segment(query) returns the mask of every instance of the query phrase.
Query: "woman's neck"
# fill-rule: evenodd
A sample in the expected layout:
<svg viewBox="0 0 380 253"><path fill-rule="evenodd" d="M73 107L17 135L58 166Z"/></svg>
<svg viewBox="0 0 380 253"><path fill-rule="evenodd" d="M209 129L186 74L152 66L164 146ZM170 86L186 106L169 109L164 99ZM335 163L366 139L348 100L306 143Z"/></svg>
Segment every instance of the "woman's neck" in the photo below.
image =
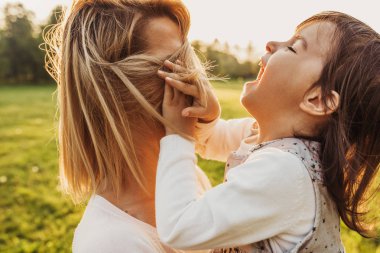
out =
<svg viewBox="0 0 380 253"><path fill-rule="evenodd" d="M126 212L132 216L154 227L156 226L155 221L155 187L156 173L159 151L159 138L146 138L144 142L139 142L140 146L136 146L136 150L140 150L137 157L141 157L140 162L140 168L144 177L143 182L146 191L145 192L132 176L129 176L126 181L126 186L122 192L121 191L117 197L115 192L109 191L98 194L105 198L120 209Z"/></svg>
<svg viewBox="0 0 380 253"><path fill-rule="evenodd" d="M137 219L150 225L154 227L156 226L155 221L155 207L154 205L155 201L154 197L151 197L146 195L142 195L142 190L138 191L129 190L129 191L121 193L117 198L115 193L109 192L100 193L99 195L105 198L115 206Z"/></svg>

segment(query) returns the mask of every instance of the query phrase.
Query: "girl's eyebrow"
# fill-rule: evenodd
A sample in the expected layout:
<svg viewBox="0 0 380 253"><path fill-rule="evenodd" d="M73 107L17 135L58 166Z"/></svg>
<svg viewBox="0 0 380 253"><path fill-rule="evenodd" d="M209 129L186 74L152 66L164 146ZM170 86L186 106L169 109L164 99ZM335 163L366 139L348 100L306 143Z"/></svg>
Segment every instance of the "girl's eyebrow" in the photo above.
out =
<svg viewBox="0 0 380 253"><path fill-rule="evenodd" d="M305 38L299 34L297 34L294 36L297 40L301 40L302 42L303 47L305 51L307 51L308 45L308 44Z"/></svg>

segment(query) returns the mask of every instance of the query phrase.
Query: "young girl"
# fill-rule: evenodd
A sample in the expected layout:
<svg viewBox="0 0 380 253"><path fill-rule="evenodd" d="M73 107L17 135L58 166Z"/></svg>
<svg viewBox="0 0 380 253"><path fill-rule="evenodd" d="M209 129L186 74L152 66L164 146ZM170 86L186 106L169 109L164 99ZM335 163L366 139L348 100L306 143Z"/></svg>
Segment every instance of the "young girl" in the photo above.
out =
<svg viewBox="0 0 380 253"><path fill-rule="evenodd" d="M379 167L380 155L380 35L360 21L343 13L333 12L322 12L304 21L297 27L295 35L286 42L268 42L260 73L256 81L245 83L241 98L242 104L255 119L225 121L217 120L203 127L202 136L198 136L198 150L203 157L227 161L225 182L208 191L200 198L196 193L196 161L194 144L178 135L170 128L166 128L166 136L161 141L156 183L156 219L158 232L162 241L176 248L189 249L217 249L221 252L345 252L340 237L340 218L350 228L365 236L369 235L362 216L364 200L368 197L369 189ZM194 135L195 117L211 119L210 114L217 113L212 93L206 107L185 108L184 94L197 98L197 89L191 85L179 81L175 73L161 73L160 77L166 77L167 84L163 106L163 115L189 135ZM182 71L180 65L167 62L166 66L175 72Z"/></svg>

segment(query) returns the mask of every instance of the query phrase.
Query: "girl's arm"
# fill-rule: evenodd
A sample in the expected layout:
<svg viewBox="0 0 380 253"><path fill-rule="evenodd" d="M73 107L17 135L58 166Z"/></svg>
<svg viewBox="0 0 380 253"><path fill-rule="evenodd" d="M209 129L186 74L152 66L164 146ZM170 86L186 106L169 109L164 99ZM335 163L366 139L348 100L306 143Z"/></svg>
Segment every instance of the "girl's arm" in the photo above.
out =
<svg viewBox="0 0 380 253"><path fill-rule="evenodd" d="M307 181L308 176L299 160L294 156L277 149L269 148L257 152L247 161L243 164L230 170L227 175L227 181L208 191L202 196L197 195L196 164L195 148L193 143L177 135L168 135L161 140L160 153L157 172L156 191L156 219L157 229L161 240L172 247L184 249L202 249L217 248L243 245L259 241L280 234L305 217L298 216L309 202L305 200L309 193L306 189L312 190L311 181Z"/></svg>
<svg viewBox="0 0 380 253"><path fill-rule="evenodd" d="M239 147L242 140L248 136L252 135L252 126L255 121L253 118L243 118L239 119L225 120L218 118L218 119L210 123L205 124L199 123L196 124L196 152L199 153L202 158L216 160L224 162L227 160L228 155Z"/></svg>

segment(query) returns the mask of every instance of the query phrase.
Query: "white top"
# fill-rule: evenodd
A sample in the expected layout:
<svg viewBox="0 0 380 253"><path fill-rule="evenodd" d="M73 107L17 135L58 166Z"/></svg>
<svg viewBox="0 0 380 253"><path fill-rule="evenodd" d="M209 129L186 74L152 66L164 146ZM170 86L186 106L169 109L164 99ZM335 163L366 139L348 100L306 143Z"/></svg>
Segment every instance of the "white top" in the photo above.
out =
<svg viewBox="0 0 380 253"><path fill-rule="evenodd" d="M307 170L300 160L295 156L287 152L271 147L253 152L244 163L228 171L226 176L227 182L221 184L208 191L201 197L196 195L196 185L195 174L196 160L194 144L178 135L170 135L161 139L160 154L157 173L156 192L156 222L159 235L162 241L175 248L188 249L207 249L245 245L270 238L269 242L274 252L282 252L292 249L312 228L315 215L315 199L313 185ZM226 121L219 120L216 125L208 130L202 131L204 145L198 145L198 150L208 158L225 160L230 152L237 148L236 143L243 141L238 151L246 154L248 145L244 138L251 134L252 119Z"/></svg>
<svg viewBox="0 0 380 253"><path fill-rule="evenodd" d="M179 250L175 250L161 243L157 234L156 228L133 217L112 204L104 198L98 195L94 195L90 200L87 206L83 216L78 226L75 231L72 248L74 253L136 253L173 253L186 252ZM209 180L198 168L196 174L197 180L197 194L201 194L205 187L210 187ZM197 253L202 251L196 251Z"/></svg>

